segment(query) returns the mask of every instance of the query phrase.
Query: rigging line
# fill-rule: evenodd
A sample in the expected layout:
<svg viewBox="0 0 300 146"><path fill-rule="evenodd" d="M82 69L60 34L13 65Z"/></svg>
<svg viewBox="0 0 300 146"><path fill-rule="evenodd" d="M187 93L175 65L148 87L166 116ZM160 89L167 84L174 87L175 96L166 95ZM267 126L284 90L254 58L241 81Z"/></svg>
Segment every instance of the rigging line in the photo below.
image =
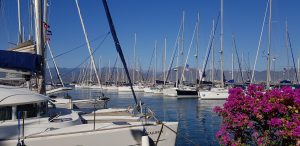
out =
<svg viewBox="0 0 300 146"><path fill-rule="evenodd" d="M179 39L180 35L179 37L181 30L183 24L181 22L181 24L178 31L176 40L174 44L172 56L168 69L167 76L166 75L166 80L167 82L170 75L172 68L175 57L175 52L177 55L177 51L179 51L179 49L177 47L178 44L177 43Z"/></svg>
<svg viewBox="0 0 300 146"><path fill-rule="evenodd" d="M72 72L87 61L87 60L91 58L91 56L93 56L96 51L101 47L99 46L103 46L102 45L108 36L108 34L110 34L109 32L101 42L98 47L94 50L93 49L92 55L90 55L83 60L83 62L76 66L70 71L61 75L61 77L62 77Z"/></svg>
<svg viewBox="0 0 300 146"><path fill-rule="evenodd" d="M181 77L181 80L179 81L183 82L184 78L185 78L184 75L188 61L190 52L191 49L193 44L196 31L198 23L199 22L196 22L194 30L190 44L187 55L184 66Z"/></svg>
<svg viewBox="0 0 300 146"><path fill-rule="evenodd" d="M215 25L216 26L212 26L215 28L212 28L211 36L210 40L211 39L209 44L208 49L207 55L203 66L203 69L201 77L199 81L199 84L201 84L201 82L205 74L205 70L207 65L209 56L211 51L212 45L214 41L216 30L219 22L220 14L219 12L217 21Z"/></svg>
<svg viewBox="0 0 300 146"><path fill-rule="evenodd" d="M240 74L243 84L244 82L244 78L243 77L241 64L239 56L236 45L236 40L234 35L232 35L234 49L236 54L237 59L240 72Z"/></svg>
<svg viewBox="0 0 300 146"><path fill-rule="evenodd" d="M67 54L80 48L86 45L86 43L84 43L80 45L67 51L53 57L54 59L66 54ZM101 35L90 41L90 42L94 42L99 39L103 37L104 35L104 41L110 33L111 32L107 32L106 34ZM98 48L102 45L102 41L97 47ZM48 59L45 61L49 61L51 59Z"/></svg>
<svg viewBox="0 0 300 146"><path fill-rule="evenodd" d="M154 54L155 49L153 49L150 61L149 65L146 76L146 79L148 82L150 69L151 68L152 64L152 62Z"/></svg>
<svg viewBox="0 0 300 146"><path fill-rule="evenodd" d="M250 83L254 83L253 82L255 71L256 65L258 57L258 54L260 49L262 37L264 29L264 27L265 23L268 10L269 5L269 1L271 0L268 0L266 8L263 22L260 35L259 41L256 54L255 60L252 72L252 75Z"/></svg>
<svg viewBox="0 0 300 146"><path fill-rule="evenodd" d="M295 61L292 48L290 37L289 32L287 32L287 34L289 42L289 46L291 53L293 61L294 69L297 82L299 83L297 72L296 68Z"/></svg>

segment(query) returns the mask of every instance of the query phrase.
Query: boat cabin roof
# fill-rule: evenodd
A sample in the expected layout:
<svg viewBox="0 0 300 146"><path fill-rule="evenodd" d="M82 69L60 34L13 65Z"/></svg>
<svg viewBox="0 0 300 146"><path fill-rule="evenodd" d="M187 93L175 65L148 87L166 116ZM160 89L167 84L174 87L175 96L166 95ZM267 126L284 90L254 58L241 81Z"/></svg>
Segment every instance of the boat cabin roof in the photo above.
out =
<svg viewBox="0 0 300 146"><path fill-rule="evenodd" d="M34 103L46 101L50 98L49 97L39 94L36 93L26 88L15 87L11 86L0 85L0 106L16 105Z"/></svg>

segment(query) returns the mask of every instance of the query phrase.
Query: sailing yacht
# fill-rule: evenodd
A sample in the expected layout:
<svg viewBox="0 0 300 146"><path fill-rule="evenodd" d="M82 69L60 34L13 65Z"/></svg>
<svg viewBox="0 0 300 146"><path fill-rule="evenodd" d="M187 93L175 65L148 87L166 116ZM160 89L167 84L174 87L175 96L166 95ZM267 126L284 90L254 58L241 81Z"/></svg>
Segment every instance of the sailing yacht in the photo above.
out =
<svg viewBox="0 0 300 146"><path fill-rule="evenodd" d="M228 98L229 94L228 95L228 90L229 89L225 88L224 77L223 54L224 43L223 42L224 36L223 31L223 0L221 0L221 40L220 38L221 44L220 56L221 64L221 86L220 88L216 88L214 87L207 91L203 90L199 90L198 93L198 97L201 97L198 99L224 99Z"/></svg>
<svg viewBox="0 0 300 146"><path fill-rule="evenodd" d="M151 110L137 103L134 107L125 109L107 109L94 111L93 113L84 113L80 111L57 107L48 97L23 88L16 87L0 86L0 132L0 145L3 146L27 145L32 146L45 146L62 145L66 146L83 145L95 146L102 145L150 145L154 144L160 146L173 146L175 145L178 122L162 122L157 120ZM40 81L38 87L39 93L45 94L45 84L43 84L44 74L44 68L40 66L43 53L43 44L42 28L41 7L42 3L41 0L34 0L34 4L36 35L36 48L38 55L34 54L11 52L0 53L1 58L10 54L17 55L21 59L26 57L32 61L32 64L18 64L18 62L10 62L10 64L14 63L14 65L5 66L8 62L0 62L0 67L5 67L9 69L16 69L16 67L22 67L22 70L29 70L35 73L42 73L39 77ZM113 26L111 18L106 1L102 0L111 27ZM114 40L116 37L115 30L111 28ZM76 0L77 8L79 2Z"/></svg>
<svg viewBox="0 0 300 146"><path fill-rule="evenodd" d="M174 145L175 143L176 134L169 130L167 130L168 128L177 129L177 122L159 123L143 120L143 118L139 116L133 116L130 114L132 110L128 109L107 109L95 111L96 117L92 114L84 114L84 119L75 111L63 108L56 108L48 106L49 98L40 94L35 93L27 89L16 87L0 86L0 90L1 94L0 99L0 116L1 118L0 131L7 131L0 133L0 145L5 146L11 146L20 143L32 146L39 145L92 145L134 145L142 142L142 138L144 134L154 141L158 139L166 139L157 143L160 145ZM166 138L171 135L174 135L172 139ZM166 130L160 131L164 125ZM89 121L85 125L83 121ZM47 115L51 113L51 117ZM96 122L92 122L94 118ZM118 139L118 141L112 140L114 139Z"/></svg>

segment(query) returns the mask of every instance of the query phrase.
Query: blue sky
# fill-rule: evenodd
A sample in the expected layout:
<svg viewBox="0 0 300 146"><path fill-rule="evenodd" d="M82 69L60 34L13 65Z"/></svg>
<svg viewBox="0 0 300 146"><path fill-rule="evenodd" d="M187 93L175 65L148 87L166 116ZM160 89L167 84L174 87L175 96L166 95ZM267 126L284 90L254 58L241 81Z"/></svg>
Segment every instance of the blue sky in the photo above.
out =
<svg viewBox="0 0 300 146"><path fill-rule="evenodd" d="M217 15L220 10L220 0L121 0L108 0L108 4L111 12L120 41L128 63L132 65L134 38L134 33L137 33L137 40L136 53L144 69L148 68L155 41L158 40L158 66L160 70L164 37L167 37L167 43L168 61L170 58L174 43L179 28L183 9L185 12L185 45L186 55L192 35L198 11L200 15L200 48L199 53L201 66L205 55L212 23L212 19L216 19ZM229 69L231 65L232 40L231 35L235 33L238 50L240 57L243 51L245 60L249 57L252 69L267 1L268 0L224 0L224 56L225 68ZM54 54L59 54L85 43L84 37L79 18L75 2L74 0L50 0L49 24L53 34L50 41ZM292 45L294 52L294 56L298 59L300 51L299 47L300 31L298 27L300 23L299 14L300 1L296 0L273 0L272 43L272 48L271 55L277 57L276 66L277 70L283 68L287 63L287 56L285 46L285 20L288 19L289 29ZM108 24L105 15L101 0L79 0L79 3L88 35L90 41L109 32ZM13 46L7 42L17 43L17 0L1 0L0 19L0 49L6 49ZM56 59L60 67L66 67L71 68L76 66L82 62L88 55L88 51L86 46ZM102 66L107 66L109 61L114 62L116 55L116 51L110 34L94 55L97 63L101 55L102 60ZM267 50L267 32L268 28L266 24L259 56L257 70L264 70L266 67L266 58L263 57L264 50ZM25 33L28 37L28 0L22 0L22 20L24 24ZM216 50L220 48L220 24L216 34L215 43ZM195 63L193 55L196 50L192 49L189 61L191 67L195 67ZM90 44L93 48L97 47L103 39L103 37ZM216 66L218 66L218 55L216 52Z"/></svg>

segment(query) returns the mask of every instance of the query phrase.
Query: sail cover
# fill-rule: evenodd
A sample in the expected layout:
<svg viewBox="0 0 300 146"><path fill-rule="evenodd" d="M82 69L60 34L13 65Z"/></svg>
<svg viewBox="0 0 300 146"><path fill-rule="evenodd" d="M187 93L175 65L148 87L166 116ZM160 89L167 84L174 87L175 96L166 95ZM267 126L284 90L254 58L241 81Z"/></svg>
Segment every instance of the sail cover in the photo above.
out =
<svg viewBox="0 0 300 146"><path fill-rule="evenodd" d="M7 69L9 69L18 71L33 72L38 72L40 69L41 71L41 62L42 58L40 55L22 52L8 51L4 50L0 50L0 68Z"/></svg>

